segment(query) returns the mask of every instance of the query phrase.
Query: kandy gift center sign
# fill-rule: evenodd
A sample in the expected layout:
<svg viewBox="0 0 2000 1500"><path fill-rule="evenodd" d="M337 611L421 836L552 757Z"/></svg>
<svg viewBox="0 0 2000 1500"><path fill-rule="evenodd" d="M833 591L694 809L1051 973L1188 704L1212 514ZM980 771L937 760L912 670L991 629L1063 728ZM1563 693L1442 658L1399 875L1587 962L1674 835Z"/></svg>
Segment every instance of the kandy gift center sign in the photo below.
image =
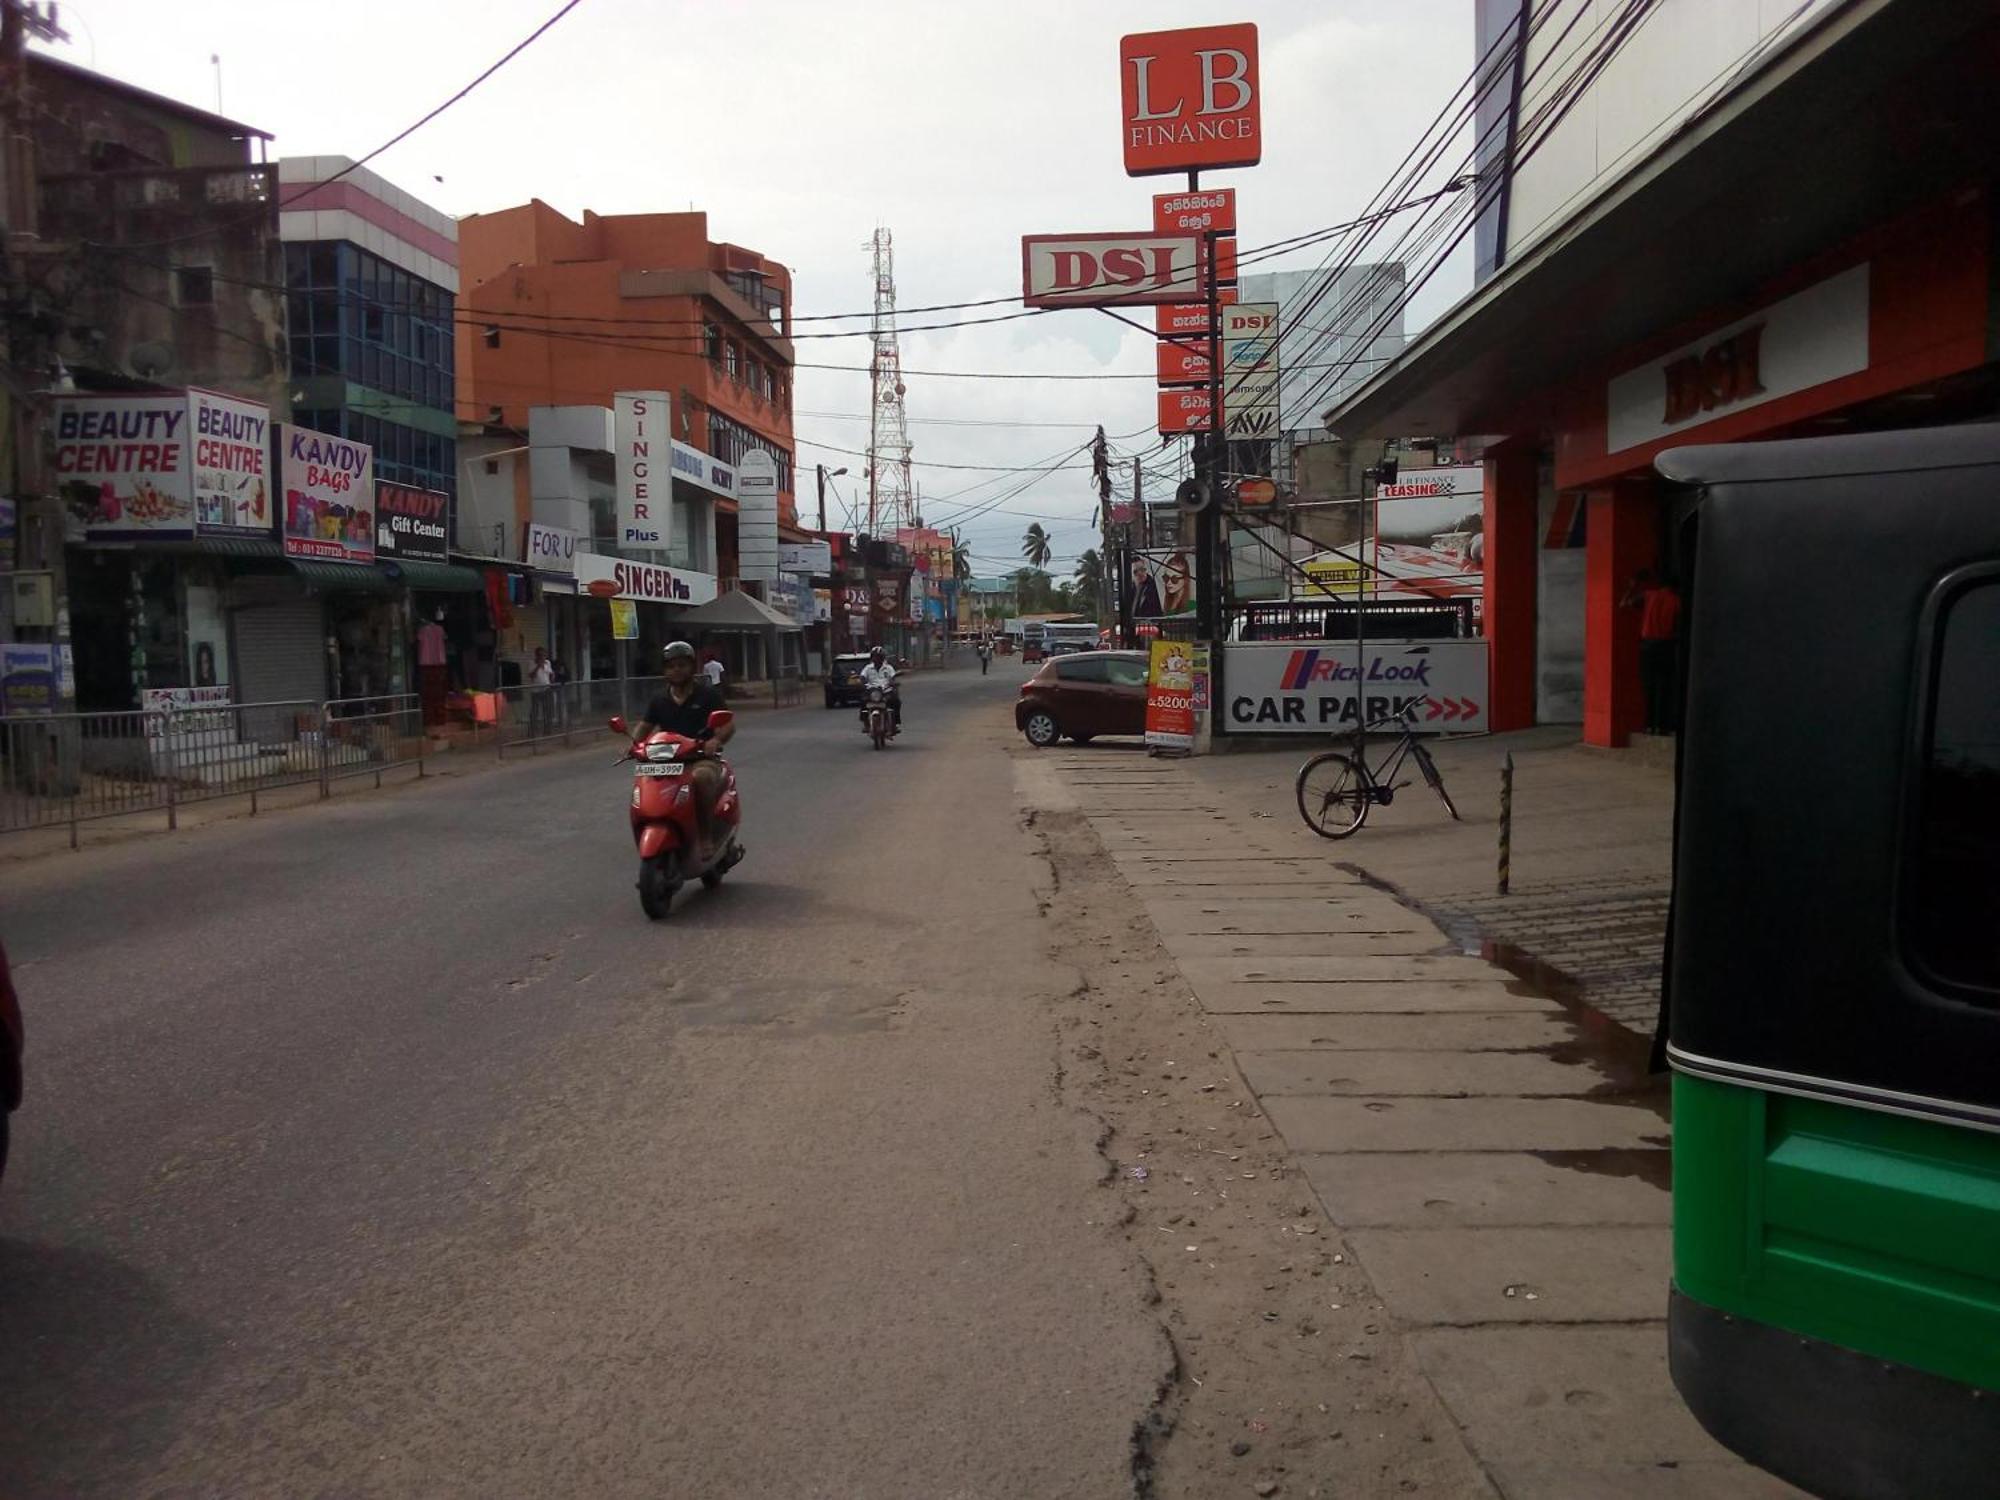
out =
<svg viewBox="0 0 2000 1500"><path fill-rule="evenodd" d="M283 495L283 547L287 556L361 564L371 563L375 552L373 454L371 446L302 428L280 424L276 427L279 457L279 485Z"/></svg>
<svg viewBox="0 0 2000 1500"><path fill-rule="evenodd" d="M671 496L670 408L666 394L657 390L613 393L617 536L621 548L667 549Z"/></svg>
<svg viewBox="0 0 2000 1500"><path fill-rule="evenodd" d="M1488 643L1476 640L1362 643L1342 641L1226 645L1222 679L1227 696L1220 706L1228 732L1322 734L1380 720L1415 704L1420 732L1482 731L1486 728Z"/></svg>
<svg viewBox="0 0 2000 1500"><path fill-rule="evenodd" d="M378 555L385 560L446 562L448 555L450 496L444 492L418 489L384 482L377 487L377 519L376 538Z"/></svg>
<svg viewBox="0 0 2000 1500"><path fill-rule="evenodd" d="M1257 27L1248 23L1124 36L1120 41L1121 129L1125 170L1132 176L1254 165L1262 158Z"/></svg>
<svg viewBox="0 0 2000 1500"><path fill-rule="evenodd" d="M594 595L602 592L591 585L609 584L615 592L609 597L675 605L698 605L715 599L717 591L715 576L654 564L578 551L574 556L575 575L579 588Z"/></svg>

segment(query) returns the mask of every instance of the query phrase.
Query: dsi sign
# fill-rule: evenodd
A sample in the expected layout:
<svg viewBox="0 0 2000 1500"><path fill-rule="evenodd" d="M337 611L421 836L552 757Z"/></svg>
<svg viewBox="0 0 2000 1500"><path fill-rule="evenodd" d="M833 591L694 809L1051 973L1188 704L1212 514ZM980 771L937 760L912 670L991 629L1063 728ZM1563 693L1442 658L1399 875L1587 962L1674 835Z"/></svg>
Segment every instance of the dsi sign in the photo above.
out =
<svg viewBox="0 0 2000 1500"><path fill-rule="evenodd" d="M1224 647L1225 721L1229 733L1315 733L1354 729L1358 717L1367 724L1415 706L1420 732L1484 731L1486 724L1488 644L1482 640L1368 643L1359 649L1351 642L1228 645Z"/></svg>

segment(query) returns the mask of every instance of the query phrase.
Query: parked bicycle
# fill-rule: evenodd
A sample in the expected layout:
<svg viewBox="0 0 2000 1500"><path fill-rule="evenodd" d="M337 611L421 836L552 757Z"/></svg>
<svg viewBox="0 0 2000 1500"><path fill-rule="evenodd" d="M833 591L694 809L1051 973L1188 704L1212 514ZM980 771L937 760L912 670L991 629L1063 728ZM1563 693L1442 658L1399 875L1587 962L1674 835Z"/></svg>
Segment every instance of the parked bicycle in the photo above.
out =
<svg viewBox="0 0 2000 1500"><path fill-rule="evenodd" d="M1394 780L1406 758L1414 760L1425 781L1435 792L1454 821L1460 818L1428 749L1415 736L1416 709L1429 700L1420 698L1406 705L1401 712L1367 725L1368 733L1396 724L1401 731L1381 761L1371 769L1363 752L1352 755L1332 750L1310 758L1299 770L1296 780L1296 796L1301 817L1315 832L1326 838L1343 838L1361 828L1372 805L1390 805L1395 792L1410 783Z"/></svg>

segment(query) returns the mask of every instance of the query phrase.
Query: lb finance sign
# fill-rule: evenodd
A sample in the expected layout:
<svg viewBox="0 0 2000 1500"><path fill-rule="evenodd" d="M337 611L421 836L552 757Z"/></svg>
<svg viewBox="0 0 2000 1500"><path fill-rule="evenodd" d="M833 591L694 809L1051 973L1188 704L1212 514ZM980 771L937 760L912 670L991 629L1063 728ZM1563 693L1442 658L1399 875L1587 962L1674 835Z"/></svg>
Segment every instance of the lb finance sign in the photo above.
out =
<svg viewBox="0 0 2000 1500"><path fill-rule="evenodd" d="M1255 165L1261 158L1261 108L1256 25L1249 23L1128 35L1120 41L1121 127L1124 164L1128 175L1137 176Z"/></svg>

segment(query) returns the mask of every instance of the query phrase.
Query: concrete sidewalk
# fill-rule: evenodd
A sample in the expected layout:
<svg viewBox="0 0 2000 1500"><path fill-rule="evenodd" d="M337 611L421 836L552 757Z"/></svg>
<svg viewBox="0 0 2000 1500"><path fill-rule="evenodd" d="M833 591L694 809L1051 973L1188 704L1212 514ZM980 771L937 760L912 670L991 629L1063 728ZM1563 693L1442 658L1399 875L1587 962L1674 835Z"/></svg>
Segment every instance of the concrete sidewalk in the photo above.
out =
<svg viewBox="0 0 2000 1500"><path fill-rule="evenodd" d="M1112 748L1050 752L1035 769L1066 788L1137 895L1236 1062L1498 1492L1512 1500L1780 1497L1797 1492L1738 1461L1706 1436L1682 1407L1667 1375L1664 1309L1670 1269L1669 1132L1664 1081L1646 1076L1644 1039L1574 999L1557 999L1482 958L1383 882L1422 892L1424 901L1491 888L1493 798L1474 791L1506 748L1486 740L1446 748L1444 774L1474 822L1454 826L1419 784L1353 839L1328 844L1306 830L1292 804L1289 776L1304 753L1166 761ZM1624 889L1662 878L1664 776L1650 795L1631 768L1545 742L1517 747L1516 880L1560 914L1565 873Z"/></svg>

